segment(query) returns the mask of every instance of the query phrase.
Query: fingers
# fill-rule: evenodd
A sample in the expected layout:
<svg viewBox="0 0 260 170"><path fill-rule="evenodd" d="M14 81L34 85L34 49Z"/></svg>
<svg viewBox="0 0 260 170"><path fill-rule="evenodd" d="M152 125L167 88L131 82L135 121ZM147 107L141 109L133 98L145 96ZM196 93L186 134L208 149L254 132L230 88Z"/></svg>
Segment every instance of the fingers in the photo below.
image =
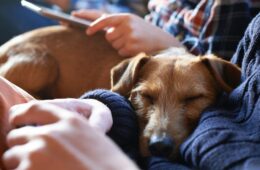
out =
<svg viewBox="0 0 260 170"><path fill-rule="evenodd" d="M120 56L126 57L131 56L132 56L136 55L126 49L124 48L123 48L119 50L118 53Z"/></svg>
<svg viewBox="0 0 260 170"><path fill-rule="evenodd" d="M91 126L102 131L104 133L106 133L111 127L113 122L112 120L112 116L111 112L107 106L97 100L91 99L57 99L53 100L47 100L43 102L55 105L67 110L68 110L76 114L82 115L85 118L87 118Z"/></svg>
<svg viewBox="0 0 260 170"><path fill-rule="evenodd" d="M87 29L87 33L88 35L92 35L96 33L97 32L109 27L114 27L118 26L122 21L123 23L124 17L124 15L116 14L113 14L109 15L104 15L97 19L92 23L91 22L91 26Z"/></svg>
<svg viewBox="0 0 260 170"><path fill-rule="evenodd" d="M85 102L82 102L85 100L81 99L73 99L67 98L69 99L57 99L41 101L41 103L45 104L45 103L54 105L60 107L64 109L83 116L86 118L89 118L90 114L91 114L92 106L89 104Z"/></svg>
<svg viewBox="0 0 260 170"><path fill-rule="evenodd" d="M119 51L121 49L125 46L125 39L124 38L120 38L112 42L112 47Z"/></svg>
<svg viewBox="0 0 260 170"><path fill-rule="evenodd" d="M113 27L108 29L106 35L106 37L107 41L111 43L112 47L119 51L120 49L124 47L126 42L127 38L125 34L125 32L120 26L117 28Z"/></svg>
<svg viewBox="0 0 260 170"><path fill-rule="evenodd" d="M138 49L139 49L136 44L137 43L132 43L126 40L129 40L129 36L128 38L126 34L125 36L124 36L113 42L112 43L113 48L115 48L118 52L119 55L125 57L134 56L140 52Z"/></svg>
<svg viewBox="0 0 260 170"><path fill-rule="evenodd" d="M10 110L9 119L9 121L12 127L20 127L26 125L42 125L54 123L61 119L63 117L65 117L69 115L67 114L62 114L63 110L62 109L50 104L37 102L28 102L30 103L13 106Z"/></svg>
<svg viewBox="0 0 260 170"><path fill-rule="evenodd" d="M104 133L108 132L111 128L113 123L112 115L111 112L107 106L100 102L96 100L90 99L86 99L85 102L86 102L91 105L92 105L92 110L91 114L89 118L89 122L90 126L95 128L99 130Z"/></svg>
<svg viewBox="0 0 260 170"><path fill-rule="evenodd" d="M38 153L42 153L45 145L44 141L39 139L40 140L34 140L29 142L25 144L20 146L16 146L11 148L3 154L3 161L6 168L7 169L28 169L28 168L33 166L30 162L36 158Z"/></svg>
<svg viewBox="0 0 260 170"><path fill-rule="evenodd" d="M101 127L98 129L102 129L103 132L107 132L110 128L112 125L112 116L111 112L107 106L101 102L97 100L93 99L57 99L53 100L46 100L42 103L46 103L61 107L62 108L72 112L72 113L77 114L78 114L89 120L90 124L94 127Z"/></svg>
<svg viewBox="0 0 260 170"><path fill-rule="evenodd" d="M111 128L112 124L112 117L111 112L107 106L100 102L96 100L90 99L57 99L55 100L51 100L30 102L26 104L18 105L14 106L10 109L9 120L10 124L13 128L22 127L26 125L34 125L32 126L45 125L55 123L60 120L65 119L71 118L71 117L80 115L84 117L89 120L90 124L105 133Z"/></svg>
<svg viewBox="0 0 260 170"><path fill-rule="evenodd" d="M79 11L71 13L75 16L78 17L95 19L87 29L86 32L87 35L92 35L99 31L104 30L106 31L106 38L109 43L118 51L119 55L126 57L132 56L138 53L139 52L135 46L135 41L141 37L137 35L139 34L134 33L139 25L137 24L141 21L139 20L144 21L141 18L134 15L120 13L122 14L112 14L106 15L96 14L95 12L87 11Z"/></svg>
<svg viewBox="0 0 260 170"><path fill-rule="evenodd" d="M132 30L130 28L123 24L119 24L115 29L115 27L109 28L106 32L106 37L107 41L111 43L112 47L116 49L121 56L128 56L133 55L135 49L131 48L135 46L135 40L132 34L131 35Z"/></svg>
<svg viewBox="0 0 260 170"><path fill-rule="evenodd" d="M89 9L87 10L82 10L74 11L70 14L72 15L76 17L77 17L89 20L95 20L105 14L105 13L99 10L93 10Z"/></svg>
<svg viewBox="0 0 260 170"><path fill-rule="evenodd" d="M109 28L106 32L106 39L109 40L107 41L111 43L117 40L123 36L124 36L125 31L122 29L119 28L121 27L115 28L116 27L113 27Z"/></svg>
<svg viewBox="0 0 260 170"><path fill-rule="evenodd" d="M99 10L91 9L87 9L89 10L84 10L72 11L71 15L75 17L82 18L82 19L91 20L91 21L95 20L105 14L103 13L105 12L103 12ZM73 25L69 25L71 24L65 21L60 21L59 23L64 26L71 27L73 27Z"/></svg>
<svg viewBox="0 0 260 170"><path fill-rule="evenodd" d="M28 141L32 138L35 133L35 127L31 126L27 126L17 129L12 130L8 133L6 141L7 141L7 145L10 149L11 148L17 145L23 145L27 143L28 143ZM37 128L38 132L36 133L43 133L39 131L40 129L41 128Z"/></svg>
<svg viewBox="0 0 260 170"><path fill-rule="evenodd" d="M2 158L6 169L13 169L17 168L18 164L19 166L20 158L21 156L18 154L22 154L22 151L20 147L15 147L11 149L6 152L5 153L3 156L3 158Z"/></svg>

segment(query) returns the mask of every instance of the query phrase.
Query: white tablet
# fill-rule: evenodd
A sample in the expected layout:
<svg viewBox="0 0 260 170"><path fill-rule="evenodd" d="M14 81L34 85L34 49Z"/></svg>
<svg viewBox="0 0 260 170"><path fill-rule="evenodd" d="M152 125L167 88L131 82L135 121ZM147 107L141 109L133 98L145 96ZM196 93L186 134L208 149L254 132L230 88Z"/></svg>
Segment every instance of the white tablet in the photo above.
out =
<svg viewBox="0 0 260 170"><path fill-rule="evenodd" d="M88 27L90 25L91 21L86 20L72 16L62 12L58 11L45 7L34 4L25 0L21 0L21 5L43 16L60 21L68 22L70 24L76 26L84 27Z"/></svg>

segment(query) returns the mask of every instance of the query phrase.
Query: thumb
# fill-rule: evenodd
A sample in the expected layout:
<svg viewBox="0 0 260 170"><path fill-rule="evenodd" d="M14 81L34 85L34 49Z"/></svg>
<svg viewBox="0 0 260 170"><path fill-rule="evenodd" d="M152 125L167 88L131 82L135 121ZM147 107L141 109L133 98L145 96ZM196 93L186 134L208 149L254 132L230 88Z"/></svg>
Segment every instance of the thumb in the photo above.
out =
<svg viewBox="0 0 260 170"><path fill-rule="evenodd" d="M112 118L112 114L110 110L106 105L99 101L94 99L55 99L53 100L47 100L40 102L43 103L47 103L55 105L75 113L78 113L88 119L91 126L96 128L96 129L100 130L104 133L108 132L112 126L113 122Z"/></svg>
<svg viewBox="0 0 260 170"><path fill-rule="evenodd" d="M89 99L85 99L91 106L92 104L92 112L89 117L89 124L93 127L99 130L104 133L107 133L111 128L113 123L112 114L109 108L104 104L97 100Z"/></svg>
<svg viewBox="0 0 260 170"><path fill-rule="evenodd" d="M92 22L90 26L87 30L87 35L92 35L99 31L103 30L110 27L116 27L124 21L124 15L120 14L111 14L107 15L103 15L97 19L93 22Z"/></svg>

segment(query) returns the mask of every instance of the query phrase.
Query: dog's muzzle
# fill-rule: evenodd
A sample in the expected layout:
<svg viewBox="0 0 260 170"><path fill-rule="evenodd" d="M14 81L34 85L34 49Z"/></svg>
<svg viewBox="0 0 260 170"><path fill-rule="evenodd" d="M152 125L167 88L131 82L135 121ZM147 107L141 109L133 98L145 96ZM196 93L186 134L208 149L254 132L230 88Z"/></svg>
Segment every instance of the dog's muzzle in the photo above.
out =
<svg viewBox="0 0 260 170"><path fill-rule="evenodd" d="M164 135L152 135L149 142L149 149L152 155L156 156L169 157L172 152L174 148L174 143L173 139L168 136Z"/></svg>

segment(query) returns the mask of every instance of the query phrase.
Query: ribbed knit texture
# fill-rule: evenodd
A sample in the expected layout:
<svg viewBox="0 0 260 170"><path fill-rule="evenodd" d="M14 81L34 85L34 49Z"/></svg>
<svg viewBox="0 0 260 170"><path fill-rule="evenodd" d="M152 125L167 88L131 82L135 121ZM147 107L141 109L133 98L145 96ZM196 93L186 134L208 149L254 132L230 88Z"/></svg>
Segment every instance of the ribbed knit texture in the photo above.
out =
<svg viewBox="0 0 260 170"><path fill-rule="evenodd" d="M88 99L94 99L98 100L106 105L111 110L113 119L113 125L111 129L108 133L108 137L109 135L120 147L129 157L136 161L137 161L139 157L138 150L138 127L136 114L128 100L124 98L124 97L110 91L106 90L98 89L100 90L96 90L88 92L81 96L81 98Z"/></svg>

